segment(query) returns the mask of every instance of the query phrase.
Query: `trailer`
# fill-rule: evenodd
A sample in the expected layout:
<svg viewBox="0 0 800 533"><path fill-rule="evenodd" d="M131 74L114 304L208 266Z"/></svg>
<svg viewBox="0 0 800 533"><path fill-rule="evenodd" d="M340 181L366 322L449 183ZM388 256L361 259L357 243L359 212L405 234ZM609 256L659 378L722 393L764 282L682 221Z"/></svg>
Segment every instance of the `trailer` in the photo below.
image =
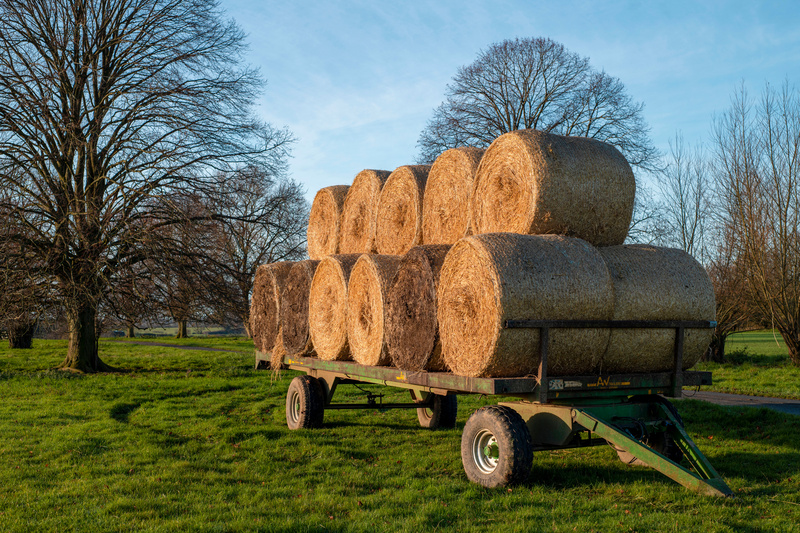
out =
<svg viewBox="0 0 800 533"><path fill-rule="evenodd" d="M389 367L372 367L344 361L326 361L311 357L284 356L283 366L306 373L294 378L287 392L286 415L289 429L321 427L326 409L416 409L420 425L427 428L455 428L458 394L477 394L500 397L498 404L480 408L469 417L462 432L461 447L462 464L469 480L487 487L500 487L524 481L531 472L534 452L611 444L624 463L654 468L683 486L706 495L731 496L732 491L685 431L680 415L667 397L680 398L684 386L698 387L712 384L710 372L682 370L685 329L716 327L713 321L507 320L504 328L535 328L539 330L540 365L535 375L510 378L480 378L459 376L448 373L407 371ZM674 364L671 371L659 373L576 376L548 376L547 367L550 330L563 328L669 328L675 330ZM402 388L410 391L411 401L407 403L382 403L382 395L368 394L366 403L333 403L337 386L366 383ZM256 352L256 368L269 367L269 354Z"/></svg>

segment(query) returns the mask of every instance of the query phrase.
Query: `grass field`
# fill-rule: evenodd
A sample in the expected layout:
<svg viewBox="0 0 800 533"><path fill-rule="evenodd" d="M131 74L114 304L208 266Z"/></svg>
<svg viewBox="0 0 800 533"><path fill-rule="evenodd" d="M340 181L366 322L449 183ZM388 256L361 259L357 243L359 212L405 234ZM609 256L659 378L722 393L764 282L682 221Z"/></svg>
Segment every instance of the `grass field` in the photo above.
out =
<svg viewBox="0 0 800 533"><path fill-rule="evenodd" d="M486 490L466 481L459 454L461 428L472 411L493 401L488 398L461 396L457 429L438 431L420 429L413 411L327 411L324 429L289 432L284 423L285 392L294 373L286 372L277 380L269 372L253 370L252 344L244 339L182 339L183 346L200 345L233 351L213 352L101 341L103 360L130 373L83 376L49 370L61 361L66 345L60 341L35 341L34 350L0 350L0 531L712 531L800 531L800 418L745 408L724 408L690 400L676 402L691 435L738 495L734 500L702 497L684 489L653 470L623 466L609 447L536 453L530 480L512 489ZM361 392L343 386L340 400L355 399ZM383 401L405 401L405 394L384 388L390 395Z"/></svg>

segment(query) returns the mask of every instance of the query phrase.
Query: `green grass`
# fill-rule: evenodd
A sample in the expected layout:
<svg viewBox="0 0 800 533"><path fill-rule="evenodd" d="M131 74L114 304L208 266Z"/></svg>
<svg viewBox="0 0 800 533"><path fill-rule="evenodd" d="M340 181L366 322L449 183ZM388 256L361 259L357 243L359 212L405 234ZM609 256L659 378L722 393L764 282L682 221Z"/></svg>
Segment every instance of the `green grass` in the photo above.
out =
<svg viewBox="0 0 800 533"><path fill-rule="evenodd" d="M726 346L726 357L729 361L723 364L702 363L695 366L694 370L707 370L713 373L713 385L705 390L712 390L723 392L800 399L800 368L791 363L784 343L780 336L770 331L754 331L733 334L728 339Z"/></svg>
<svg viewBox="0 0 800 533"><path fill-rule="evenodd" d="M101 342L103 360L130 373L82 376L50 370L63 359L64 342L36 340L32 351L0 350L0 531L490 531L797 531L800 512L800 418L748 408L724 408L690 400L677 402L690 434L739 497L722 499L701 496L682 488L653 470L623 466L609 447L536 453L530 480L512 489L488 490L467 482L460 462L460 430L471 412L494 399L461 396L457 429L438 431L420 429L413 411L328 411L323 429L289 432L284 421L284 397L293 372L274 380L270 372L253 370L252 346L242 339L211 340L203 345L244 347L249 353L202 351ZM369 387L389 394L383 401L405 401L407 393L390 388ZM355 400L361 392L341 386L338 401Z"/></svg>

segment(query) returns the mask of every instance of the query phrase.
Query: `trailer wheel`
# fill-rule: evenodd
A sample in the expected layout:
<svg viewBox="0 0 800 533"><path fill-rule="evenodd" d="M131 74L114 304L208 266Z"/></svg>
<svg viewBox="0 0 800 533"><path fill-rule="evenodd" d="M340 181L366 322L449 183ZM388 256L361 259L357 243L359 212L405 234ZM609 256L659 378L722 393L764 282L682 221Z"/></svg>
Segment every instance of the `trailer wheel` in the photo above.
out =
<svg viewBox="0 0 800 533"><path fill-rule="evenodd" d="M308 375L302 375L294 378L290 384L287 394L286 405L286 417L288 429L314 428L321 427L324 414L324 395L322 387L317 379Z"/></svg>
<svg viewBox="0 0 800 533"><path fill-rule="evenodd" d="M522 417L514 410L505 406L488 406L478 410L469 417L462 434L461 449L462 462L467 476L469 480L489 488L501 487L511 484L519 483L527 479L532 466L533 452L530 433Z"/></svg>
<svg viewBox="0 0 800 533"><path fill-rule="evenodd" d="M418 408L417 413L419 422L422 427L432 429L444 428L449 429L455 427L456 423L458 404L456 395L443 395L433 394L433 402L431 407Z"/></svg>

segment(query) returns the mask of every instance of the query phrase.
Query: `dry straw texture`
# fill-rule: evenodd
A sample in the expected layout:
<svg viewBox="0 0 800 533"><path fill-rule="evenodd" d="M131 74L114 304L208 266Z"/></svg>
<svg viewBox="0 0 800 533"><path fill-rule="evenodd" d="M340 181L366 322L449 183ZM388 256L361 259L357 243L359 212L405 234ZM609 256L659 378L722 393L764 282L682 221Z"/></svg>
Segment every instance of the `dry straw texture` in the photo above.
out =
<svg viewBox="0 0 800 533"><path fill-rule="evenodd" d="M352 269L361 254L329 255L320 262L314 275L309 293L309 330L313 345L318 357L325 360L350 360L350 351L347 337L346 322L348 291L348 283Z"/></svg>
<svg viewBox="0 0 800 533"><path fill-rule="evenodd" d="M345 254L354 253L372 253L376 251L375 240L377 207L380 194L391 172L383 170L362 170L355 178L347 193L342 210L342 215L339 238L339 253Z"/></svg>
<svg viewBox="0 0 800 533"><path fill-rule="evenodd" d="M403 257L389 291L387 300L388 314L386 328L387 345L394 366L406 370L419 370L440 371L447 370L441 357L441 346L439 340L436 304L436 292L442 265L451 246L444 244L414 247Z"/></svg>
<svg viewBox="0 0 800 533"><path fill-rule="evenodd" d="M455 244L446 257L441 273L438 294L438 318L444 361L455 374L474 377L504 377L525 375L536 370L540 362L539 329L502 329L507 319L610 319L613 312L613 287L605 264L597 249L580 239L550 235L538 236L498 233L467 237ZM551 330L547 371L552 375L576 375L594 372L606 348L609 336L608 329Z"/></svg>
<svg viewBox="0 0 800 533"><path fill-rule="evenodd" d="M614 320L715 320L715 297L712 284L704 268L693 258L682 250L641 245L626 245L598 249L606 263L614 285ZM612 331L608 348L602 360L601 369L602 373L629 372L655 372L671 370L674 366L675 329L619 329ZM710 342L712 330L686 329L685 334L683 368L688 369L698 361Z"/></svg>
<svg viewBox="0 0 800 533"><path fill-rule="evenodd" d="M380 254L400 255L404 254L414 246L422 243L422 208L426 183L431 166L427 165L409 165L399 167L388 177L380 196L377 211L376 246Z"/></svg>
<svg viewBox="0 0 800 533"><path fill-rule="evenodd" d="M315 196L310 213L307 231L307 243L309 258L317 260L326 256L338 253L339 238L342 209L349 187L345 185L338 185L320 189Z"/></svg>
<svg viewBox="0 0 800 533"><path fill-rule="evenodd" d="M270 356L270 368L275 371L279 371L285 367L283 360L286 352L283 346L282 337L282 330L279 329L275 344Z"/></svg>
<svg viewBox="0 0 800 533"><path fill-rule="evenodd" d="M254 278L250 312L250 319L251 331L256 349L264 353L271 352L276 342L280 324L281 294L293 262L278 262L259 266Z"/></svg>
<svg viewBox="0 0 800 533"><path fill-rule="evenodd" d="M486 151L478 168L472 204L472 229L474 233L503 232L570 235L584 239L597 246L623 244L630 224L634 202L635 182L631 168L620 152L613 146L590 138L561 136L533 130L519 130L499 136Z"/></svg>
<svg viewBox="0 0 800 533"><path fill-rule="evenodd" d="M347 316L347 332L352 359L360 364L374 366L386 366L392 364L385 341L385 324L387 311L386 298L391 282L396 273L401 257L389 255L373 255L363 254L353 268L348 285Z"/></svg>
<svg viewBox="0 0 800 533"><path fill-rule="evenodd" d="M423 204L423 243L428 244L452 244L461 238L470 234L470 209L475 175L484 150L473 147L461 147L445 151L436 159L430 171L426 186Z"/></svg>
<svg viewBox="0 0 800 533"><path fill-rule="evenodd" d="M314 352L309 331L309 296L311 283L319 261L311 260L297 262L291 269L287 278L282 296L281 313L282 345L288 355L308 355Z"/></svg>

